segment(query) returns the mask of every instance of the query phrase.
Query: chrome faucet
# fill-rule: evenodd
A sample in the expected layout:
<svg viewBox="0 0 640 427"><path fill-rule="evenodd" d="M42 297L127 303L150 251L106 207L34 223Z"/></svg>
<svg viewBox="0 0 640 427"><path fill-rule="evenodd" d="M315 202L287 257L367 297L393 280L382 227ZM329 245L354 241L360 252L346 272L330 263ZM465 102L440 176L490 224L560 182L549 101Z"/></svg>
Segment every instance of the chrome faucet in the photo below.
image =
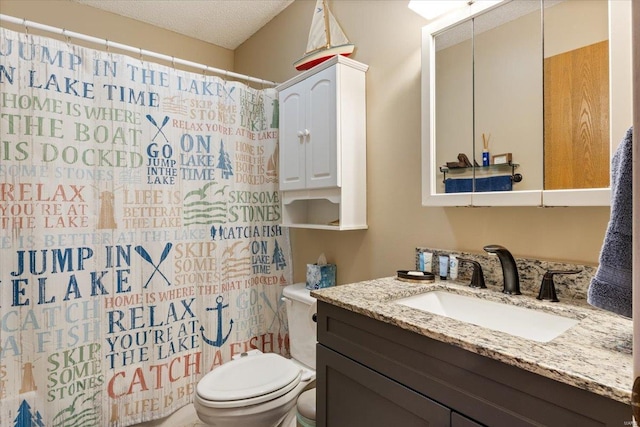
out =
<svg viewBox="0 0 640 427"><path fill-rule="evenodd" d="M503 286L503 293L519 295L521 294L519 281L519 277L516 263L512 255L505 247L498 245L486 245L483 249L490 254L497 255L500 261L502 267L504 283Z"/></svg>

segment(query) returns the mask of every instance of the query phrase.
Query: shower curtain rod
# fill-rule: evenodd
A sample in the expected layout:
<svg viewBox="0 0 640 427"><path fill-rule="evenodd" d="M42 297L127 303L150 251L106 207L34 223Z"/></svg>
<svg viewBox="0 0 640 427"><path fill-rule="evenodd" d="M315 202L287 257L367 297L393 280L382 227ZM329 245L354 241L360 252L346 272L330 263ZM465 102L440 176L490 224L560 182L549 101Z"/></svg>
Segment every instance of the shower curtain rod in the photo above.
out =
<svg viewBox="0 0 640 427"><path fill-rule="evenodd" d="M111 47L138 54L142 56L155 58L170 62L174 65L179 64L222 75L226 78L230 77L264 85L276 86L278 83L241 74L208 66L206 65L143 49L91 36L51 26L13 17L8 15L0 14L0 21L4 21L19 25L23 25L25 29L32 28L61 35L65 37L73 38L100 45L104 45L107 50Z"/></svg>

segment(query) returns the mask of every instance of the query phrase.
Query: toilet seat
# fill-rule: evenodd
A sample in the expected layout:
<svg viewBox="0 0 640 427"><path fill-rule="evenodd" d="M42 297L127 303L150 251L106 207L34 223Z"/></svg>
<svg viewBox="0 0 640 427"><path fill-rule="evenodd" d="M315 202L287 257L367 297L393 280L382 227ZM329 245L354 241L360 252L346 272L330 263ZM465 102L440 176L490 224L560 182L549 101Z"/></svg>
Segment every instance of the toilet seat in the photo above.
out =
<svg viewBox="0 0 640 427"><path fill-rule="evenodd" d="M196 392L202 404L214 408L232 408L257 404L278 398L292 390L300 383L302 375L302 369L288 359L274 353L267 353L243 357L224 364L204 376L199 382L196 388Z"/></svg>

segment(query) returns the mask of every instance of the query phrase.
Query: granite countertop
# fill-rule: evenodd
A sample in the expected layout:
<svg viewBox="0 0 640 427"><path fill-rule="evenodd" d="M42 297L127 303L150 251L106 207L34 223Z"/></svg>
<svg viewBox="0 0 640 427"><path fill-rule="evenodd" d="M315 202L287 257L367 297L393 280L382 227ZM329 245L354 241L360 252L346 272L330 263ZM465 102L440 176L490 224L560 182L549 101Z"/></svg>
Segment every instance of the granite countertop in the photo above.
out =
<svg viewBox="0 0 640 427"><path fill-rule="evenodd" d="M529 295L507 295L494 290L476 289L451 281L438 281L428 284L401 281L393 277L384 278L315 290L311 294L319 300L467 350L579 388L625 403L630 403L633 378L632 340L633 334L633 322L629 319L594 308L539 300ZM549 342L537 342L393 303L395 299L414 295L437 289L446 289L451 292L532 308L579 320L578 324Z"/></svg>

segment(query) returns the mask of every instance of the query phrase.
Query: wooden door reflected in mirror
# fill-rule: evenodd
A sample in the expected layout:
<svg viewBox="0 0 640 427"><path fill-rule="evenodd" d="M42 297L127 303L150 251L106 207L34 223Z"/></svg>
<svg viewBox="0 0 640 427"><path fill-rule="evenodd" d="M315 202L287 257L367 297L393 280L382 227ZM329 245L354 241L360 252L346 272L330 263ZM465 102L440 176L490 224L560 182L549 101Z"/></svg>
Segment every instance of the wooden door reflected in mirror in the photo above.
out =
<svg viewBox="0 0 640 427"><path fill-rule="evenodd" d="M544 107L544 190L602 188L609 186L610 141L609 92L609 76L608 7L606 0L561 2L545 9Z"/></svg>

